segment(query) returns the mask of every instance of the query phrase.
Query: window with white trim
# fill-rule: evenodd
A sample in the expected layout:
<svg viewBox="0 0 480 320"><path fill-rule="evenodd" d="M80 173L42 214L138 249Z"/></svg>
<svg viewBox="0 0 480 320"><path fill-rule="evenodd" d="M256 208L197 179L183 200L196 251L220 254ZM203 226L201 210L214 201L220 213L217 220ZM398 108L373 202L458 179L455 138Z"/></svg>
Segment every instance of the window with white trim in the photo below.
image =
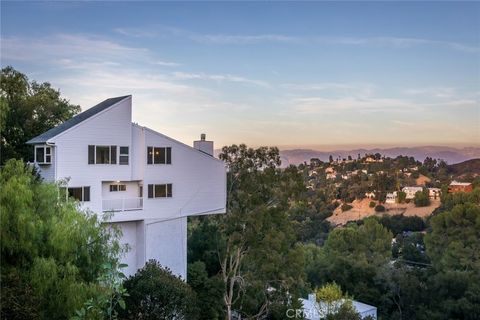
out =
<svg viewBox="0 0 480 320"><path fill-rule="evenodd" d="M88 145L88 164L117 164L117 146L108 146Z"/></svg>
<svg viewBox="0 0 480 320"><path fill-rule="evenodd" d="M51 164L52 156L52 149L50 146L42 145L40 146L35 146L35 162L39 164Z"/></svg>
<svg viewBox="0 0 480 320"><path fill-rule="evenodd" d="M148 198L171 198L173 189L172 184L149 184L148 187Z"/></svg>
<svg viewBox="0 0 480 320"><path fill-rule="evenodd" d="M151 146L147 147L147 164L171 164L172 154L172 148L170 147L154 147Z"/></svg>

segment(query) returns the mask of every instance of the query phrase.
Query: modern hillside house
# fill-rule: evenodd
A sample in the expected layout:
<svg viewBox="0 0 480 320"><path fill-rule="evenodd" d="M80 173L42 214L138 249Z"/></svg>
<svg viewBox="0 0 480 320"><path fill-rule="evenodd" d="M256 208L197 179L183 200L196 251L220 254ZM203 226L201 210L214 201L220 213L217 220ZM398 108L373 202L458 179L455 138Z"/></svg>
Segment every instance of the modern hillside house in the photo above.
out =
<svg viewBox="0 0 480 320"><path fill-rule="evenodd" d="M62 124L28 141L34 147L35 163L45 181L67 180L68 195L79 200L82 207L101 215L107 213L111 216L108 222L119 226L123 232L122 241L131 247L122 260L128 265L126 274L132 275L150 259L155 259L185 279L187 262L187 216L226 213L226 169L223 162L213 157L213 141L205 141L205 135L191 147L155 131L132 122L132 96L125 96L108 99L81 113Z"/></svg>

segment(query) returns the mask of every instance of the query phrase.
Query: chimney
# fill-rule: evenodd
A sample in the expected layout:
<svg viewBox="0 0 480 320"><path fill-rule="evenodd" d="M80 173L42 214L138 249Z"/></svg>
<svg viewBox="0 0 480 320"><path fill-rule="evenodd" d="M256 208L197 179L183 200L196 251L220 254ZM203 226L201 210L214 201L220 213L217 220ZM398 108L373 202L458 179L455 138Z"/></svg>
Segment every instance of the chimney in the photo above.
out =
<svg viewBox="0 0 480 320"><path fill-rule="evenodd" d="M213 141L207 141L206 139L206 135L207 134L203 133L200 136L200 140L194 141L194 148L203 152L211 156L213 156L213 152L214 148Z"/></svg>

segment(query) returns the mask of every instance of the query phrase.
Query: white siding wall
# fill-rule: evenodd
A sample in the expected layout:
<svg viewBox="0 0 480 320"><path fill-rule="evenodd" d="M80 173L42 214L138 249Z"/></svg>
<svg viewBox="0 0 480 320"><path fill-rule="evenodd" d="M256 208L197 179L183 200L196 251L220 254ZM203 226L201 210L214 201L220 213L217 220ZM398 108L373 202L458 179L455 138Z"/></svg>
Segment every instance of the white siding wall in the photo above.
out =
<svg viewBox="0 0 480 320"><path fill-rule="evenodd" d="M36 165L36 166L39 171L39 172L46 182L52 182L56 181L55 173L56 159L56 154L55 154L57 149L53 146L51 148L51 164L49 165Z"/></svg>
<svg viewBox="0 0 480 320"><path fill-rule="evenodd" d="M122 223L114 223L115 226L120 228L122 232L122 236L119 242L123 245L128 244L129 250L123 254L121 261L129 266L122 271L128 276L135 274L138 267L137 252L138 248L137 235L137 222L124 222Z"/></svg>
<svg viewBox="0 0 480 320"><path fill-rule="evenodd" d="M120 181L119 183L115 182L103 182L102 185L102 198L105 199L113 199L138 198L139 196L139 184L137 181L129 182ZM116 185L118 184L122 184L126 185L126 191L122 191L110 192L110 185Z"/></svg>
<svg viewBox="0 0 480 320"><path fill-rule="evenodd" d="M172 164L145 164L144 193L144 209L146 218L161 219L192 215L224 212L226 201L226 173L224 163L210 156L174 140L147 129L146 133L145 154L147 146L162 147L172 147ZM173 198L148 198L148 184L164 184L173 183Z"/></svg>
<svg viewBox="0 0 480 320"><path fill-rule="evenodd" d="M154 259L160 262L164 267L168 267L175 274L179 275L186 280L187 252L187 218L180 218L178 219L158 222L152 221L146 221L146 260Z"/></svg>
<svg viewBox="0 0 480 320"><path fill-rule="evenodd" d="M144 170L146 162L146 154L145 149L146 151L145 140L145 128L132 123L132 147L130 159L132 166L132 179L139 180L143 180L144 174Z"/></svg>
<svg viewBox="0 0 480 320"><path fill-rule="evenodd" d="M57 179L70 178L69 186L91 186L91 201L85 203L85 206L96 212L101 212L101 181L131 180L131 164L127 165L111 164L100 164L88 165L88 145L106 145L131 146L131 141L132 137L131 130L131 98L127 98L116 105L71 129L58 136L54 139L57 150L58 159L57 168Z"/></svg>

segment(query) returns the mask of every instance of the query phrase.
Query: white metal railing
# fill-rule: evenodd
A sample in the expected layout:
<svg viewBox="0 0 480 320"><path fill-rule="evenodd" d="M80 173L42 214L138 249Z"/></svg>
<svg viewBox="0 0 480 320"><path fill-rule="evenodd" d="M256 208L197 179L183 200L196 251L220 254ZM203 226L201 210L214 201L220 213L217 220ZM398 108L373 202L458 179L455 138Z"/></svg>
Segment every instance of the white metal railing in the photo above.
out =
<svg viewBox="0 0 480 320"><path fill-rule="evenodd" d="M140 198L131 198L109 199L103 199L102 202L102 209L104 212L115 211L120 211L141 210L143 207L143 198L138 197Z"/></svg>

